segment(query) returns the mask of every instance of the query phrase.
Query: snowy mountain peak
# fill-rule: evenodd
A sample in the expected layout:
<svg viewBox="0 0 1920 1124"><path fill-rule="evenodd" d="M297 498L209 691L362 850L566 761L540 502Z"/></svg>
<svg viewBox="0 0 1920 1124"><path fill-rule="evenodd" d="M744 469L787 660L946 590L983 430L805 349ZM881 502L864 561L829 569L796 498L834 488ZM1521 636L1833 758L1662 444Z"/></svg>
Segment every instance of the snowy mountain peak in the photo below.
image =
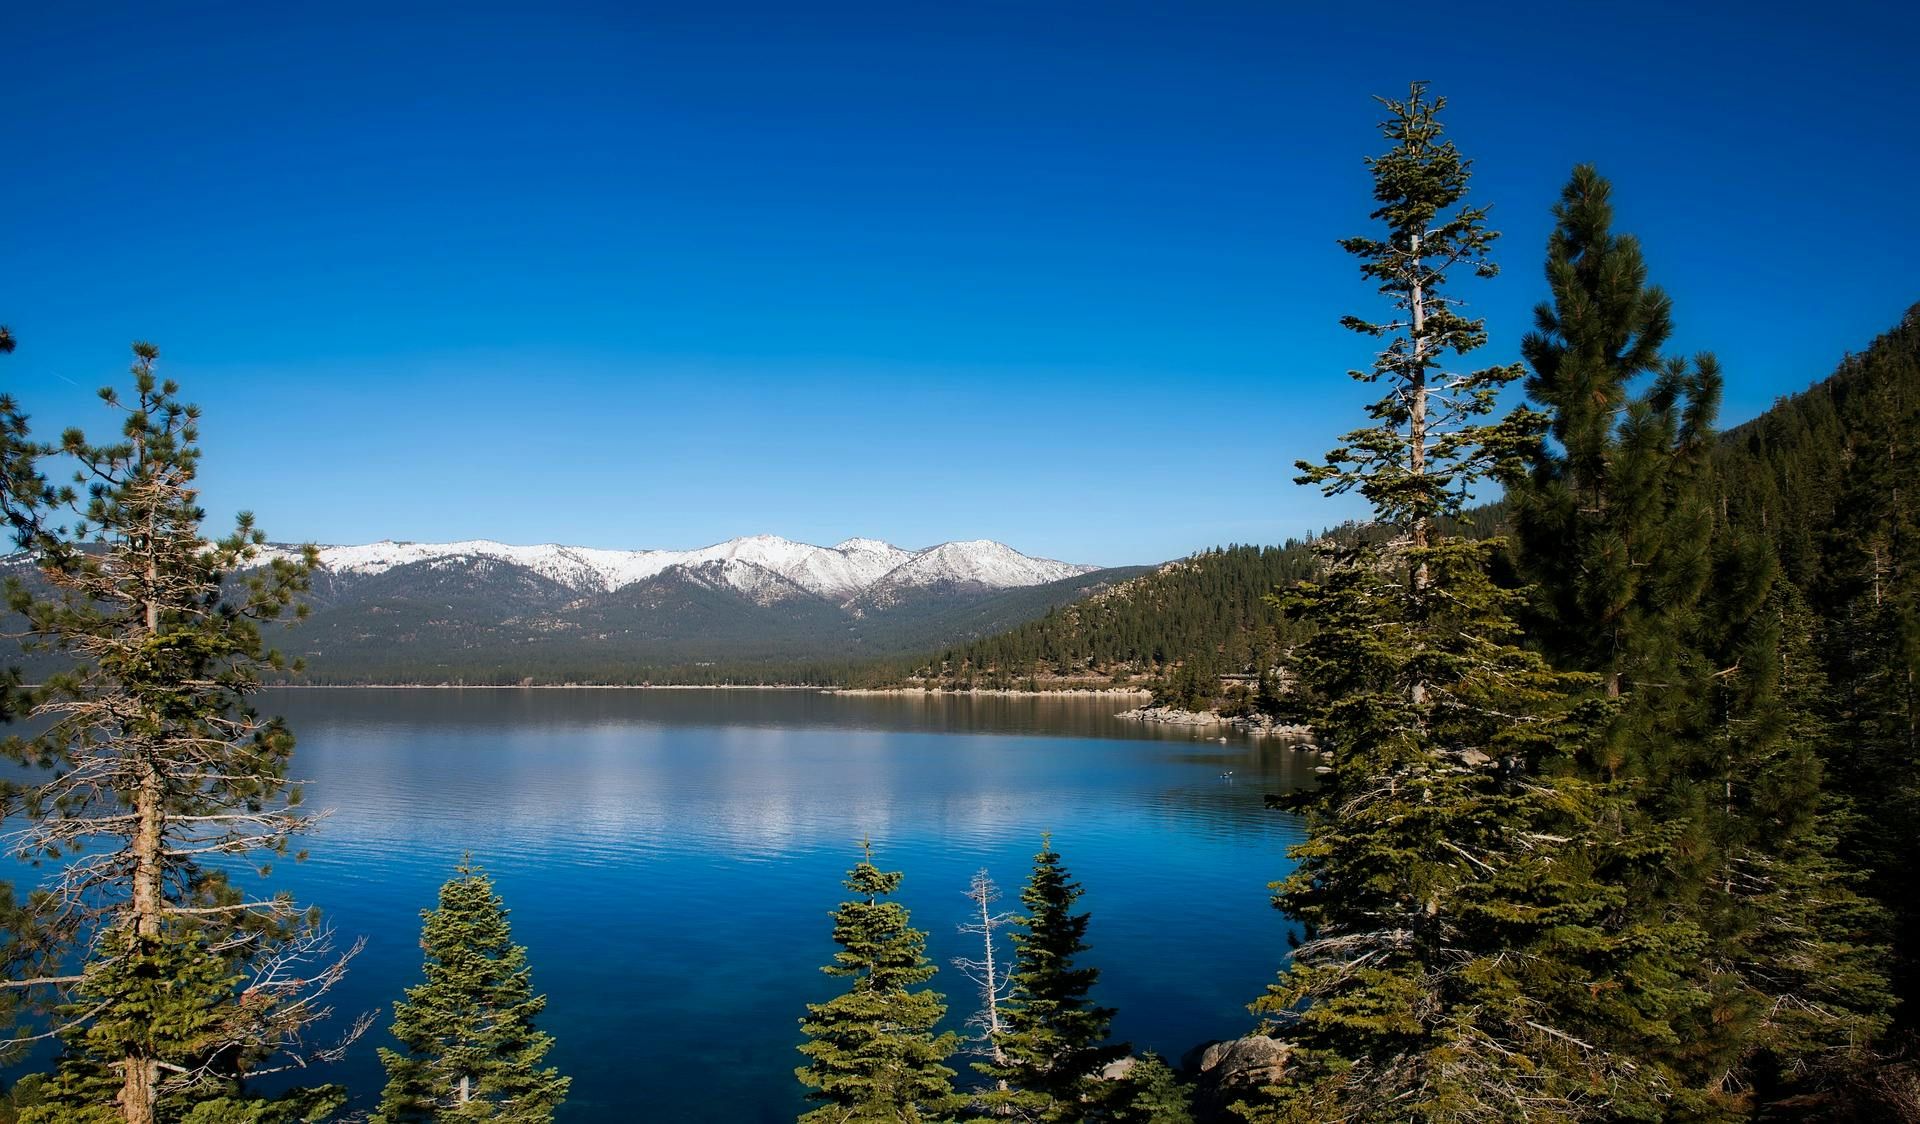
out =
<svg viewBox="0 0 1920 1124"><path fill-rule="evenodd" d="M989 539L946 543L920 551L908 551L877 539L850 538L832 547L819 547L764 533L693 550L619 550L546 544L524 547L480 539L438 544L388 540L363 545L322 547L321 566L336 574L374 575L414 563L487 560L517 565L581 593L609 593L676 568L704 584L723 583L763 604L809 594L843 604L869 591L958 584L993 589L1038 585L1097 569L1023 555L1004 544Z"/></svg>
<svg viewBox="0 0 1920 1124"><path fill-rule="evenodd" d="M917 553L885 576L880 585L893 589L905 587L947 584L973 585L991 588L1011 588L1042 584L1088 572L1094 568L1024 555L1001 543L989 539L945 543Z"/></svg>
<svg viewBox="0 0 1920 1124"><path fill-rule="evenodd" d="M910 553L885 541L871 538L853 537L836 544L831 549L842 552L906 553Z"/></svg>

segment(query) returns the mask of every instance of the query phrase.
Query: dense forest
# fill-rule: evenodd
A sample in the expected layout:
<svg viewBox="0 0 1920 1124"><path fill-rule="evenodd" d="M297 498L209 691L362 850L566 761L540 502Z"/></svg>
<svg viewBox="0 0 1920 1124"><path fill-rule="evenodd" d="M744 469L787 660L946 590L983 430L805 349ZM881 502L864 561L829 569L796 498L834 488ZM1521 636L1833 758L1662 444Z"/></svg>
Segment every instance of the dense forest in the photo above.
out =
<svg viewBox="0 0 1920 1124"><path fill-rule="evenodd" d="M809 1124L983 1120L1181 1124L1205 1117L1261 1124L1920 1119L1920 891L1920 460L1920 308L1818 385L1730 432L1716 429L1724 376L1714 355L1671 353L1677 309L1652 278L1636 238L1613 228L1612 185L1591 166L1576 167L1554 205L1542 296L1516 365L1472 366L1489 335L1462 297L1497 268L1486 206L1468 199L1471 165L1441 127L1442 100L1416 82L1404 99L1383 99L1385 150L1371 159L1374 232L1341 240L1380 299L1372 314L1350 316L1377 399L1327 454L1298 462L1299 482L1365 500L1372 518L1301 544L1212 550L925 661L814 673L965 687L1155 680L1177 702L1214 702L1224 675L1251 676L1312 727L1318 786L1279 798L1304 824L1272 899L1301 929L1229 1050L1266 1051L1239 1083L1198 1082L1112 1038L1079 884L1046 838L1013 914L992 913L993 887L979 884L983 1058L963 1077L937 968L870 844L847 874L821 1000L793 1013ZM70 662L38 683L5 682L11 773L0 790L16 854L49 876L0 899L11 1047L58 1041L47 1071L14 1083L0 1116L34 1124L263 1124L340 1119L349 1091L324 1083L261 1092L266 1073L321 1074L371 1027L328 1024L324 997L351 965L313 908L235 888L235 863L266 874L308 824L289 771L293 733L249 700L290 665L267 641L269 623L302 616L314 585L314 552L253 564L267 540L248 515L214 539L197 504L198 415L139 344L117 438L38 441L16 401L0 398L0 507L39 575L8 592L30 641ZM528 960L484 871L463 862L422 921L423 982L396 999L376 1121L552 1120L571 1086L551 1065ZM995 930L1005 924L1012 951L995 965Z"/></svg>
<svg viewBox="0 0 1920 1124"><path fill-rule="evenodd" d="M1305 543L1292 542L1280 547L1233 546L1205 551L1073 604L1051 610L1045 616L1011 630L944 651L936 657L904 667L911 680L961 688L1140 682L1158 677L1177 664L1237 672L1277 662L1298 632L1267 603L1273 590L1310 576L1317 562Z"/></svg>

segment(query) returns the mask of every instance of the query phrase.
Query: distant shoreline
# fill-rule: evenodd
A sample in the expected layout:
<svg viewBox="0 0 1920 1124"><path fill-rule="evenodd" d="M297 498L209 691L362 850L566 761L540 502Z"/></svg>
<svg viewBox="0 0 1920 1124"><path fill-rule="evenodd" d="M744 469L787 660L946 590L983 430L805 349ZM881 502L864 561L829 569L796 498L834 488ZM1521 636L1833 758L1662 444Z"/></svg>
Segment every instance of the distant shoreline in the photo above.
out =
<svg viewBox="0 0 1920 1124"><path fill-rule="evenodd" d="M922 687L897 687L893 688L821 688L826 693L856 696L936 695L1010 697L1055 696L1083 696L1094 697L1117 696L1131 697L1152 696L1152 690L1142 687L1083 687L1041 688L1033 690L1003 688L933 689Z"/></svg>
<svg viewBox="0 0 1920 1124"><path fill-rule="evenodd" d="M929 689L920 687L876 688L849 688L783 684L390 684L325 684L275 683L263 685L262 689L323 690L573 690L698 691L797 691L861 697L918 696L1035 697L1039 696L1130 697L1152 696L1148 688L1049 688L1026 690L1001 688Z"/></svg>
<svg viewBox="0 0 1920 1124"><path fill-rule="evenodd" d="M382 690L687 690L720 691L807 691L831 693L835 688L802 685L755 684L440 684L324 684L275 683L263 685L262 689L339 690L377 689Z"/></svg>

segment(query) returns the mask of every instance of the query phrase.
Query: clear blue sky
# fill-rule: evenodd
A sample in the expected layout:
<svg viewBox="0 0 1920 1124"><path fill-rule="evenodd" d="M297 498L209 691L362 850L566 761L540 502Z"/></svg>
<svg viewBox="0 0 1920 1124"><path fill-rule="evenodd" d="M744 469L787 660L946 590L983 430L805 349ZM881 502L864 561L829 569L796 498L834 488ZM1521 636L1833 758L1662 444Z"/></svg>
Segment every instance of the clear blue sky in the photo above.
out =
<svg viewBox="0 0 1920 1124"><path fill-rule="evenodd" d="M1915 271L1920 19L1912 5L1665 4L1509 5L1022 3L491 5L13 5L0 44L0 316L22 340L0 377L44 426L111 423L89 392L122 376L129 340L157 341L169 372L206 411L205 504L218 519L249 506L274 537L348 543L384 537L687 547L763 530L822 543L861 533L915 546L950 538L997 537L1030 552L1105 564L1159 560L1223 541L1277 541L1354 513L1290 483L1291 465L1355 423L1363 392L1343 377L1368 351L1336 318L1377 307L1333 239L1367 230L1366 155L1381 148L1371 96L1431 79L1497 221L1504 276L1470 289L1494 334L1487 361L1510 360L1536 300L1550 204L1575 161L1593 161L1615 181L1620 226L1643 236L1655 277L1676 298L1680 349L1717 349L1728 372L1727 424L1820 377L1920 299Z"/></svg>

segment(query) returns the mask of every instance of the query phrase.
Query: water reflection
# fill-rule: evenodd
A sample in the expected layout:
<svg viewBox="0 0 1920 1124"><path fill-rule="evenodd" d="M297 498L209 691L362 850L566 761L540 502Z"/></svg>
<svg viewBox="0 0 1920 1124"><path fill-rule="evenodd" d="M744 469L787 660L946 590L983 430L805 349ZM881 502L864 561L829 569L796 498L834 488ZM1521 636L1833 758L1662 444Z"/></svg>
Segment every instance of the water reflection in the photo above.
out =
<svg viewBox="0 0 1920 1124"><path fill-rule="evenodd" d="M550 1003L545 1023L560 1039L552 1059L575 1079L566 1121L629 1121L637 1094L656 1121L791 1120L800 1092L792 1077L801 1008L835 987L818 969L832 951L827 920L859 837L872 836L883 864L907 871L902 894L940 964L970 951L956 934L971 871L987 866L1013 899L1043 830L1049 830L1086 890L1102 1001L1121 1009L1115 1029L1141 1046L1176 1055L1199 1040L1242 1033L1252 1022L1244 1009L1285 957L1287 923L1267 905L1267 883L1285 874L1298 821L1264 808L1261 796L1311 782L1313 760L1285 746L1116 720L1121 698L854 697L805 692L476 690L286 691L270 693L262 709L285 714L298 735L297 771L311 780L310 801L336 811L310 843L311 861L282 870L278 882L324 908L342 933L369 937L339 1005L346 1012L383 1006L418 977L417 917L462 851L470 850L494 872ZM375 1094L381 1078L369 1041L336 1078ZM955 1026L972 1011L964 980L943 972Z"/></svg>

